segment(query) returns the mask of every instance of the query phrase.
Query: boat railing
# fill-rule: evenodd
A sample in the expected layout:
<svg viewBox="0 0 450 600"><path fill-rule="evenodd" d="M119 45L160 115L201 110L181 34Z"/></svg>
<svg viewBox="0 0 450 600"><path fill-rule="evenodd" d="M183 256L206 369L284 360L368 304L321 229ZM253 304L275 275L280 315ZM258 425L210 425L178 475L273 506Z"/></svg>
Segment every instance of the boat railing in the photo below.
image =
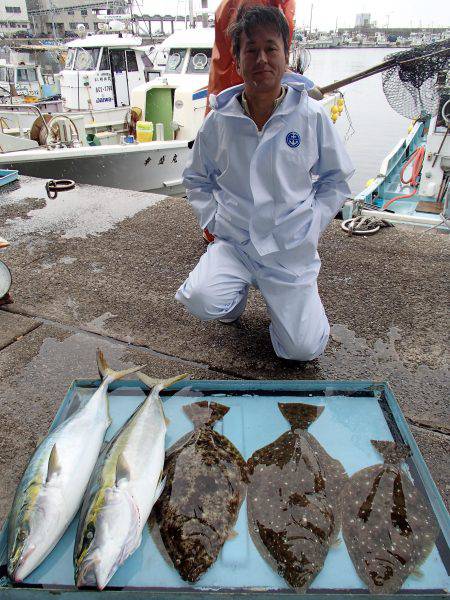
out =
<svg viewBox="0 0 450 600"><path fill-rule="evenodd" d="M43 125L47 131L47 135L50 135L50 129L49 129L45 120L42 112L37 106L24 103L17 103L19 104L14 104L14 108L22 108L37 113L38 117L40 117L41 120Z"/></svg>

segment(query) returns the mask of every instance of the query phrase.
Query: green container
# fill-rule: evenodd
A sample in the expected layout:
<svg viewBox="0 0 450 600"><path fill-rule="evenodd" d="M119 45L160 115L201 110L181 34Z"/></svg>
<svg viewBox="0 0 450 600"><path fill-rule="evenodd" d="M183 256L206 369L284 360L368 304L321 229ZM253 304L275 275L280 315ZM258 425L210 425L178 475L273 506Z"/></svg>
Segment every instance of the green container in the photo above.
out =
<svg viewBox="0 0 450 600"><path fill-rule="evenodd" d="M150 121L156 124L161 122L164 126L164 141L170 141L174 139L174 133L171 127L171 123L173 119L173 90L170 88L152 88L146 92L145 121Z"/></svg>
<svg viewBox="0 0 450 600"><path fill-rule="evenodd" d="M96 135L97 134L87 134L86 137L89 146L99 146L101 145L100 141Z"/></svg>

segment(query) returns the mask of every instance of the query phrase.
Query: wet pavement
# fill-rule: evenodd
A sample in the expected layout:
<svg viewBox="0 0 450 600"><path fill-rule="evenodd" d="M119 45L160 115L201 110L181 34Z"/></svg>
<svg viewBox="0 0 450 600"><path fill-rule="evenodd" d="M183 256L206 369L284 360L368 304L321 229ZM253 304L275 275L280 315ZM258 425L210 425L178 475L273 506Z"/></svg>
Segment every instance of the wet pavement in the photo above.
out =
<svg viewBox="0 0 450 600"><path fill-rule="evenodd" d="M6 513L22 470L40 437L44 435L72 379L96 377L95 348L101 347L115 369L141 363L155 377L187 371L199 379L341 379L388 380L447 505L450 497L448 470L449 432L446 302L450 236L434 231L425 232L399 226L366 238L347 238L335 220L321 239L322 269L318 284L332 327L331 339L324 356L310 363L287 363L274 356L268 332L269 319L262 296L256 291L251 292L246 310L238 326L199 322L174 301L174 293L205 250L194 215L184 199L82 185L49 201L45 195L44 180L23 177L18 187L0 192L0 235L12 243L0 255L13 272L13 304L0 308L0 522Z"/></svg>

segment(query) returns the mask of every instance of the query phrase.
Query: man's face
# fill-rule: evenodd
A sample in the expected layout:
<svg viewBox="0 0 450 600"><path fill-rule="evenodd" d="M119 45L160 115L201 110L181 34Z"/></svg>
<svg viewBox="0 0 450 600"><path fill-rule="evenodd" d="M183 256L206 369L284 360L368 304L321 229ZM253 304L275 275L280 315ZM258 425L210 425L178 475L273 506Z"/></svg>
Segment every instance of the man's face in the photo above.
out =
<svg viewBox="0 0 450 600"><path fill-rule="evenodd" d="M276 31L271 28L258 27L254 29L249 37L244 33L241 34L241 43L239 59L237 70L243 79L246 85L255 91L263 93L273 91L277 92L280 87L281 80L285 72L287 61L282 37Z"/></svg>

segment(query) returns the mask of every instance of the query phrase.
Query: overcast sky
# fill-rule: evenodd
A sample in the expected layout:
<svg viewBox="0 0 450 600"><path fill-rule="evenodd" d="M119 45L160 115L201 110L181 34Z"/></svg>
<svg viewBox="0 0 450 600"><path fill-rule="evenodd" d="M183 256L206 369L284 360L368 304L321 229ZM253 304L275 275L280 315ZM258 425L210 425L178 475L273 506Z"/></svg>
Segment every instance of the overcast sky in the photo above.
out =
<svg viewBox="0 0 450 600"><path fill-rule="evenodd" d="M297 0L296 20L298 25L309 25L311 7L313 3L312 22L313 29L325 30L334 29L337 21L339 27L352 27L355 23L355 14L365 12L371 13L371 20L376 22L379 27L394 26L415 27L450 26L450 2L446 0L386 0L316 0L305 2L301 0ZM143 13L154 14L177 14L184 14L185 8L188 4L187 0L134 0L139 5ZM208 5L212 11L218 6L221 0L209 0ZM200 11L201 0L194 0L194 7Z"/></svg>

